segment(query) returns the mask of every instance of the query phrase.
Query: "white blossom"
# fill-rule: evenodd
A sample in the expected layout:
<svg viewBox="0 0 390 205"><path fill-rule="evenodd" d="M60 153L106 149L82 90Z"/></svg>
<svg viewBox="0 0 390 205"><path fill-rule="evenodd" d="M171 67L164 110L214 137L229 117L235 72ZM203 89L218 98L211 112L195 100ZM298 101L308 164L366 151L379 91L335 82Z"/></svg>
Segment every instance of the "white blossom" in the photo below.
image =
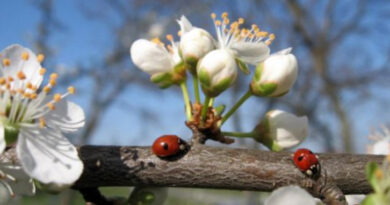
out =
<svg viewBox="0 0 390 205"><path fill-rule="evenodd" d="M180 32L181 38L179 46L181 53L183 57L186 61L190 61L190 63L194 63L206 54L215 48L214 38L204 29L192 26L188 19L183 15L178 22L180 26Z"/></svg>
<svg viewBox="0 0 390 205"><path fill-rule="evenodd" d="M251 83L251 90L253 94L261 96L272 96L270 97L282 96L288 92L295 82L298 74L298 68L297 61L294 55L290 53L292 49L288 48L271 55L265 61L261 63L256 67L255 74Z"/></svg>
<svg viewBox="0 0 390 205"><path fill-rule="evenodd" d="M298 186L286 186L277 189L273 191L271 195L266 199L264 204L267 205L314 205L321 204L320 202L313 197L305 190Z"/></svg>
<svg viewBox="0 0 390 205"><path fill-rule="evenodd" d="M51 74L47 85L40 89L41 83L46 70L42 67L40 63L43 59L43 55L36 56L32 51L19 45L12 45L4 49L0 54L1 65L0 90L0 133L5 134L0 136L0 148L4 147L4 144L9 145L16 144L16 153L23 169L28 175L44 184L53 184L69 186L75 182L81 175L83 168L83 164L79 158L77 150L62 133L74 132L83 126L85 118L83 110L77 105L63 99L76 91L73 87L69 87L67 92L63 94L57 93L52 96L47 95L56 84L58 76L56 73Z"/></svg>
<svg viewBox="0 0 390 205"><path fill-rule="evenodd" d="M255 129L256 136L256 140L261 142L272 150L277 151L284 149L290 148L299 144L307 137L308 133L308 120L306 116L298 117L290 113L280 110L270 110L266 115L264 119Z"/></svg>

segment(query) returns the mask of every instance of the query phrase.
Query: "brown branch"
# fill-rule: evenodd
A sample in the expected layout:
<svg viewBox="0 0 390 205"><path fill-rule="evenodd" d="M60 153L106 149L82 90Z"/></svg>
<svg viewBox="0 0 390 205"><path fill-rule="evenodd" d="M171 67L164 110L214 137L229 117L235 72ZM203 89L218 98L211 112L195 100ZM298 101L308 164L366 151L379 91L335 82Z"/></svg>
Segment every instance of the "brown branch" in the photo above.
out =
<svg viewBox="0 0 390 205"><path fill-rule="evenodd" d="M213 147L197 144L183 156L178 159L168 161L160 159L151 152L150 147L85 146L79 147L79 154L85 165L84 172L73 188L78 189L85 189L106 186L154 186L211 188L244 190L271 191L282 186L294 184L304 187L315 196L323 198L325 202L328 196L335 196L343 198L343 194L368 194L372 189L366 180L364 168L368 161L382 162L384 156L343 154L319 154L321 166L321 176L316 180L307 177L298 170L293 163L289 152L274 152L245 149L235 149L219 147ZM8 158L14 156L14 148L2 154Z"/></svg>

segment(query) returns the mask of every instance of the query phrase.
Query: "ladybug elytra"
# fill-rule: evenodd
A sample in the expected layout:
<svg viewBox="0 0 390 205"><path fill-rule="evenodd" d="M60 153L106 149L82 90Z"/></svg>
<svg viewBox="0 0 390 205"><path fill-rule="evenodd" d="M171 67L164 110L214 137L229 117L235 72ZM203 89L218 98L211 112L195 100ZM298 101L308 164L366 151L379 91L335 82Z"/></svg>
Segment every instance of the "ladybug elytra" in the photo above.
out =
<svg viewBox="0 0 390 205"><path fill-rule="evenodd" d="M175 135L165 135L161 136L155 140L152 146L152 149L153 153L159 157L168 157L173 156L177 154L185 149L185 142L177 136Z"/></svg>
<svg viewBox="0 0 390 205"><path fill-rule="evenodd" d="M310 176L316 175L318 174L320 170L320 166L318 158L318 156L314 154L311 150L303 148L301 149L299 149L294 153L293 160L296 166L303 172L307 175Z"/></svg>

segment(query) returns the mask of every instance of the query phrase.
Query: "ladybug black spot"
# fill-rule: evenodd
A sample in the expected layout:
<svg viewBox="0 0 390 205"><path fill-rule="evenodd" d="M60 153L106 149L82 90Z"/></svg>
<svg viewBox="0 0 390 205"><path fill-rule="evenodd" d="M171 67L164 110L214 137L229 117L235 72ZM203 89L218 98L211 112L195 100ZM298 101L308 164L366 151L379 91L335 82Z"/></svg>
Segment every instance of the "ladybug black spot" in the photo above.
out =
<svg viewBox="0 0 390 205"><path fill-rule="evenodd" d="M167 143L163 143L163 148L164 150L168 150L168 144Z"/></svg>
<svg viewBox="0 0 390 205"><path fill-rule="evenodd" d="M298 159L300 161L302 161L303 157L304 156L299 156Z"/></svg>

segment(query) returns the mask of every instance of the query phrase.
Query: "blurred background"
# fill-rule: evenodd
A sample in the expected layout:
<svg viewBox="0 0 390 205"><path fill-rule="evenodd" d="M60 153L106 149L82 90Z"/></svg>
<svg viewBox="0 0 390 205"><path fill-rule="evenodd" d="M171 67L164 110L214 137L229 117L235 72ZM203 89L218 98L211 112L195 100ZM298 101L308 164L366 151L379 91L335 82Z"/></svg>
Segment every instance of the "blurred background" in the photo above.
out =
<svg viewBox="0 0 390 205"><path fill-rule="evenodd" d="M275 33L276 39L271 47L272 52L291 46L299 62L299 79L288 95L278 99L256 98L252 96L224 126L224 131L250 131L260 121L267 110L278 108L300 115L308 115L310 123L310 135L300 147L308 147L316 152L338 152L365 153L367 145L372 143L367 137L373 129L390 123L389 107L390 103L390 2L386 0L347 0L343 1L329 0L280 0L276 1L254 0L186 1L154 0L99 0L91 1L69 0L65 1L45 0L15 0L4 2L0 8L0 49L14 43L18 43L46 56L44 66L51 72L57 72L60 76L59 90L65 90L70 83L78 89L78 93L70 99L84 107L87 117L85 129L70 138L77 144L114 145L150 145L157 136L164 134L176 134L189 140L191 133L184 124L184 106L179 87L161 90L149 81L149 76L134 67L129 56L129 47L135 39L159 37L164 40L166 34L177 34L179 27L175 20L184 14L194 25L215 33L210 12L220 13L227 11L231 20L242 16L248 28L255 22L263 30ZM167 204L261 204L261 193L218 190L182 189L169 189ZM77 192L68 191L60 195L52 196L39 192L37 197L14 199L12 204L83 204L80 196ZM225 103L228 108L246 91L250 77L241 75L235 86L216 99L216 104ZM127 196L130 188L103 188L104 193L111 195ZM249 140L239 140L232 146L259 149L265 148ZM216 143L209 144L223 146Z"/></svg>

